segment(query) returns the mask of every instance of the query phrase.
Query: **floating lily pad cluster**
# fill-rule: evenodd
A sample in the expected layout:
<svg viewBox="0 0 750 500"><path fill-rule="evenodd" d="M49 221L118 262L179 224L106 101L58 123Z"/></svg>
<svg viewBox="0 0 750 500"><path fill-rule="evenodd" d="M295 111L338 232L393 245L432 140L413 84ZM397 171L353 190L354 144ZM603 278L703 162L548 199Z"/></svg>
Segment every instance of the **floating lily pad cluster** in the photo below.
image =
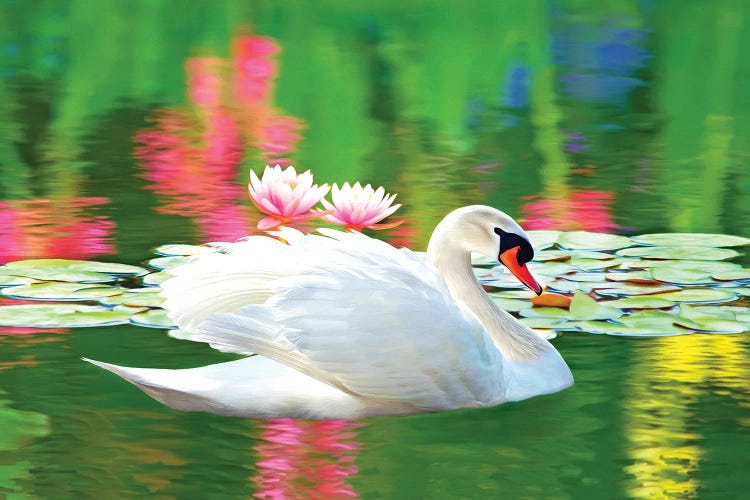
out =
<svg viewBox="0 0 750 500"><path fill-rule="evenodd" d="M536 252L529 268L546 290L539 298L522 286L503 266L483 257L473 259L476 275L500 306L546 337L553 337L563 331L626 336L658 336L697 333L742 333L750 330L750 270L728 260L741 255L733 247L750 244L750 239L727 235L674 233L652 234L631 237L587 232L528 231ZM0 295L10 299L34 301L0 306L0 325L44 328L98 326L128 323L154 328L173 328L171 322L161 307L163 300L159 295L159 285L171 276L170 269L199 254L218 251L220 247L174 244L156 248L158 256L148 261L149 269L124 264L56 259L17 261L0 267Z"/></svg>
<svg viewBox="0 0 750 500"><path fill-rule="evenodd" d="M0 267L0 296L10 300L0 307L0 326L48 328L109 326L127 323L158 328L168 328L173 327L164 310L160 308L163 301L158 288L145 286L145 278L160 273L152 273L146 268L124 264L60 259L37 259L13 262ZM144 286L134 287L140 281Z"/></svg>
<svg viewBox="0 0 750 500"><path fill-rule="evenodd" d="M569 331L624 336L659 336L695 333L741 333L750 331L750 270L728 260L741 255L733 247L750 244L750 239L731 235L686 233L649 234L631 237L587 232L529 231L529 236L536 250L535 259L528 265L531 271L545 288L545 293L538 297L526 289L502 266L491 266L487 259L474 258L475 273L497 303L532 328L549 337Z"/></svg>

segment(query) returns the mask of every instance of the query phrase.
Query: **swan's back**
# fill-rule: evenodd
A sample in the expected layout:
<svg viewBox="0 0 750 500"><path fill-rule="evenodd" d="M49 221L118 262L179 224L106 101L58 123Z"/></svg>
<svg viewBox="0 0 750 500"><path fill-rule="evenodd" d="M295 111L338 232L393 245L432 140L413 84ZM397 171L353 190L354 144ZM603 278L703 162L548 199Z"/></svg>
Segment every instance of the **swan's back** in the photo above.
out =
<svg viewBox="0 0 750 500"><path fill-rule="evenodd" d="M454 302L442 277L417 254L356 233L326 232L327 236L307 235L288 230L284 235L289 245L268 237L254 236L238 243L227 245L223 253L201 255L195 261L174 270L175 276L164 284L165 307L180 329L181 337L208 343L221 350L262 355L308 375L339 390L373 404L396 405L405 413L493 405L503 401L503 359L474 315Z"/></svg>

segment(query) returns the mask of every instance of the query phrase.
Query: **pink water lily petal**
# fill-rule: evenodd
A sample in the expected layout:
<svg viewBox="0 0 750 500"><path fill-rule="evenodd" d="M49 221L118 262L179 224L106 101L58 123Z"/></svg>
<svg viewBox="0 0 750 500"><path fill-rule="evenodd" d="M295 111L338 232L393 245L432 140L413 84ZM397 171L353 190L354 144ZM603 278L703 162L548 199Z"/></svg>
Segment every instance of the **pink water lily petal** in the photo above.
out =
<svg viewBox="0 0 750 500"><path fill-rule="evenodd" d="M382 186L375 189L369 184L362 186L358 181L351 185L347 181L340 187L335 183L331 190L333 204L324 199L320 201L326 209L332 210L331 214L325 216L323 220L344 226L350 230L360 230L366 228L375 228L384 229L388 227L394 227L403 221L398 222L393 225L385 224L375 227L377 223L395 212L401 205L391 206L397 195L387 194Z"/></svg>

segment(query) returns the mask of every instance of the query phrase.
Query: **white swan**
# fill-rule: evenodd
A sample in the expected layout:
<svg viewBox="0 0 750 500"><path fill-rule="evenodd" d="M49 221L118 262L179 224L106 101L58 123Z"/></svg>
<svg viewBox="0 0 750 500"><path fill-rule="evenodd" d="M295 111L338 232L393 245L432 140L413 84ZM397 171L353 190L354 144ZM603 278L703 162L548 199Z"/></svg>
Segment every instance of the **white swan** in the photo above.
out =
<svg viewBox="0 0 750 500"><path fill-rule="evenodd" d="M258 355L219 364L180 370L133 368L86 360L121 376L167 406L186 411L202 411L238 417L353 418L375 415L399 415L448 410L463 407L485 407L563 390L574 382L569 368L552 345L496 306L474 278L469 255L473 251L499 259L520 279L539 294L542 290L523 265L533 257L532 247L520 226L504 213L487 206L469 206L453 211L438 224L429 242L427 258L358 233L323 231L324 235L306 235L290 229L283 233L288 245L270 237L254 236L228 246L225 253L207 254L174 270L176 276L163 284L164 305L185 338L208 343L221 350Z"/></svg>

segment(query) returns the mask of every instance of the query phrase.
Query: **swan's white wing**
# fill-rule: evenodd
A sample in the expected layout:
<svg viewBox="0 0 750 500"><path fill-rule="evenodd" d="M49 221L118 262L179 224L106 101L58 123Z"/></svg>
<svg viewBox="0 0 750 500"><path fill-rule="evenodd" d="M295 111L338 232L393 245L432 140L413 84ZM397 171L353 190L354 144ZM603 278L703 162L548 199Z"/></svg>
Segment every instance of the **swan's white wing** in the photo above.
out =
<svg viewBox="0 0 750 500"><path fill-rule="evenodd" d="M165 284L166 309L188 337L228 351L255 352L288 365L347 392L367 398L411 405L418 410L440 410L464 406L478 406L497 402L502 366L499 354L476 317L455 305L441 276L419 256L359 234L328 232L329 237L305 236L285 245L260 236L229 248L227 254L206 256L177 270L178 276Z"/></svg>

